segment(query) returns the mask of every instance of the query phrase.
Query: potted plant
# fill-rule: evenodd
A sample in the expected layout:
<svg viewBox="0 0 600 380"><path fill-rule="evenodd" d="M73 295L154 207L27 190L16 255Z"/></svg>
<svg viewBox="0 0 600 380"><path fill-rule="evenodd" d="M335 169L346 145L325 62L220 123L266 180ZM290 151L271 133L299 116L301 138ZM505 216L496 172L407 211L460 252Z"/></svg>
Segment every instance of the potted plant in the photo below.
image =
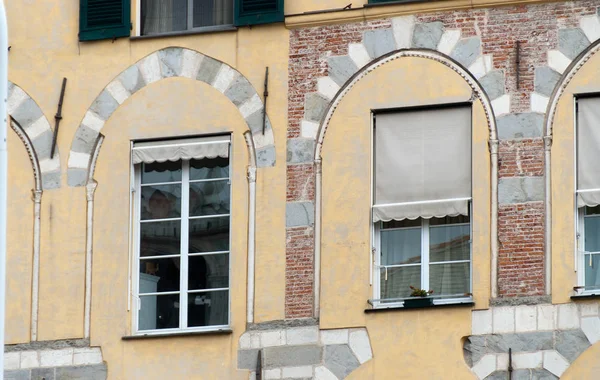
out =
<svg viewBox="0 0 600 380"><path fill-rule="evenodd" d="M404 300L404 308L416 308L432 306L433 304L433 298L430 297L431 294L433 294L433 290L429 290L429 291L411 286L410 287L411 291L410 298Z"/></svg>

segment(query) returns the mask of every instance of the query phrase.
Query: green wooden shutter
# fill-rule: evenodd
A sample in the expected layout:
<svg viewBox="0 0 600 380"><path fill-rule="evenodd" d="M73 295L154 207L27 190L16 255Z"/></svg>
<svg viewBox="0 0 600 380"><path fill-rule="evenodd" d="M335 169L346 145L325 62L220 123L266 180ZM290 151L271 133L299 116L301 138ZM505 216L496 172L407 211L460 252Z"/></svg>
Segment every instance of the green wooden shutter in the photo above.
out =
<svg viewBox="0 0 600 380"><path fill-rule="evenodd" d="M79 41L88 41L106 39L113 39L119 37L126 37L130 36L131 23L130 16L130 0L80 0L80 24Z"/></svg>
<svg viewBox="0 0 600 380"><path fill-rule="evenodd" d="M235 0L235 16L234 20L235 26L244 26L262 24L280 22L284 21L284 0Z"/></svg>

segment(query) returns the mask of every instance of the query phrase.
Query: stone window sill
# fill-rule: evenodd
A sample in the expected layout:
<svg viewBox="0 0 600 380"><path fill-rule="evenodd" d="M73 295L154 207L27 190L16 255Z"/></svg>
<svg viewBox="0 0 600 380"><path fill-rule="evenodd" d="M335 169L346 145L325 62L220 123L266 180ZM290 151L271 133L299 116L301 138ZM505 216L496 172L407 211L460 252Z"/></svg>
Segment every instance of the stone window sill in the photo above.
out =
<svg viewBox="0 0 600 380"><path fill-rule="evenodd" d="M133 36L129 39L133 41L138 40L143 40L152 39L173 37L193 35L212 33L223 32L237 31L239 29L232 25L224 25L222 26L206 27L201 29L181 31L163 33L154 35L149 35Z"/></svg>
<svg viewBox="0 0 600 380"><path fill-rule="evenodd" d="M229 335L233 333L232 329L227 328L227 329L212 330L204 331L186 331L166 333L160 333L144 334L125 336L122 337L122 340L126 341L130 340L134 340L171 338L192 336L211 335Z"/></svg>
<svg viewBox="0 0 600 380"><path fill-rule="evenodd" d="M474 307L475 303L471 300L468 301L452 303L439 304L435 304L421 307L413 307L407 308L403 306L382 307L367 309L363 311L368 314L371 313L376 313L392 311L407 311L425 309L449 308L458 307Z"/></svg>

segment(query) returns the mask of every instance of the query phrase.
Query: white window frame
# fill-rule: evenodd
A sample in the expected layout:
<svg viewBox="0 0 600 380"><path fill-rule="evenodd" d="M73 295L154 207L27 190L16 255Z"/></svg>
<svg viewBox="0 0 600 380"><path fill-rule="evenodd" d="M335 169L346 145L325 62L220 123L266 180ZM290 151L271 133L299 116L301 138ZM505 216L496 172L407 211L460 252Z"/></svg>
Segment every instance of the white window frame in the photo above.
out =
<svg viewBox="0 0 600 380"><path fill-rule="evenodd" d="M579 208L575 204L576 226L576 243L575 241L576 257L577 287L583 287L576 293L584 295L589 295L600 294L600 287L593 289L585 289L585 267L589 264L585 262L590 258L586 258L586 254L600 255L600 251L587 252L585 249L585 207Z"/></svg>
<svg viewBox="0 0 600 380"><path fill-rule="evenodd" d="M158 34L153 34L150 36L156 36L186 33L191 32L198 32L216 30L226 28L228 29L234 26L233 20L235 16L235 2L238 0L232 0L232 24L225 24L208 26L198 27L193 27L193 0L187 0L188 5L187 6L188 10L187 15L187 29L179 31L174 31L166 32ZM148 36L141 33L141 26L142 22L141 17L141 12L142 0L136 0L136 36Z"/></svg>
<svg viewBox="0 0 600 380"><path fill-rule="evenodd" d="M180 291L153 293L143 293L147 295L166 295L179 293L179 328L144 330L139 330L139 311L141 307L141 299L139 291L140 265L141 180L141 168L143 164L132 165L133 181L133 192L134 204L132 217L134 230L133 249L133 270L130 275L132 280L132 325L133 335L160 335L192 332L215 331L229 329L231 325L231 319L232 259L231 255L232 233L232 213L230 196L230 213L221 215L229 217L229 251L210 252L189 254L189 237L188 233L189 219L189 183L206 182L207 180L189 180L189 160L182 160L182 174L181 223L180 262ZM198 256L204 256L217 253L222 254L227 253L229 257L228 264L228 288L223 288L208 289L188 291L188 263L189 257ZM228 290L228 317L227 324L195 327L187 327L188 309L187 296L190 294L211 292ZM208 179L208 181L223 180L227 179L232 192L232 147L230 142L229 165L229 178ZM143 184L146 185L164 185L172 182L163 183ZM191 217L191 219L198 219L215 216L209 216ZM168 258L173 256L168 255L160 258ZM165 221L171 220L168 217Z"/></svg>

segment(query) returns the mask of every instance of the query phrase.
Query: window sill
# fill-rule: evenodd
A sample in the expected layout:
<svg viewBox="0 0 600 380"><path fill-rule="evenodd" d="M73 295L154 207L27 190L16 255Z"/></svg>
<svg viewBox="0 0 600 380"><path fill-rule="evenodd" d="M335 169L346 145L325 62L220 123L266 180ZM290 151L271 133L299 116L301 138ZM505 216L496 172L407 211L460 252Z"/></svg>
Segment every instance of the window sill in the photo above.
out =
<svg viewBox="0 0 600 380"><path fill-rule="evenodd" d="M438 308L461 307L472 307L476 304L471 300L466 300L462 302L445 303L441 304L436 304L418 307L405 307L400 305L396 306L381 307L366 309L363 311L368 314L371 313L376 313L390 311L408 311L418 309L434 309Z"/></svg>
<svg viewBox="0 0 600 380"><path fill-rule="evenodd" d="M183 36L203 34L211 33L224 32L236 31L239 29L232 25L225 25L221 26L206 27L201 29L181 31L161 33L162 34L148 35L134 36L130 37L130 40L141 40L163 38Z"/></svg>
<svg viewBox="0 0 600 380"><path fill-rule="evenodd" d="M372 7L376 7L388 5L392 5L405 4L416 3L433 2L437 0L391 0L389 1L385 1L381 2L364 4L364 7L367 8Z"/></svg>
<svg viewBox="0 0 600 380"><path fill-rule="evenodd" d="M228 335L233 333L233 330L229 328L225 328L217 330L197 331L188 331L165 333L152 333L135 335L127 336L123 336L121 339L125 341L132 340L154 339L159 338L171 338L192 336L207 335Z"/></svg>
<svg viewBox="0 0 600 380"><path fill-rule="evenodd" d="M583 300L596 299L600 299L600 290L595 293L588 293L578 294L570 297L572 301Z"/></svg>

